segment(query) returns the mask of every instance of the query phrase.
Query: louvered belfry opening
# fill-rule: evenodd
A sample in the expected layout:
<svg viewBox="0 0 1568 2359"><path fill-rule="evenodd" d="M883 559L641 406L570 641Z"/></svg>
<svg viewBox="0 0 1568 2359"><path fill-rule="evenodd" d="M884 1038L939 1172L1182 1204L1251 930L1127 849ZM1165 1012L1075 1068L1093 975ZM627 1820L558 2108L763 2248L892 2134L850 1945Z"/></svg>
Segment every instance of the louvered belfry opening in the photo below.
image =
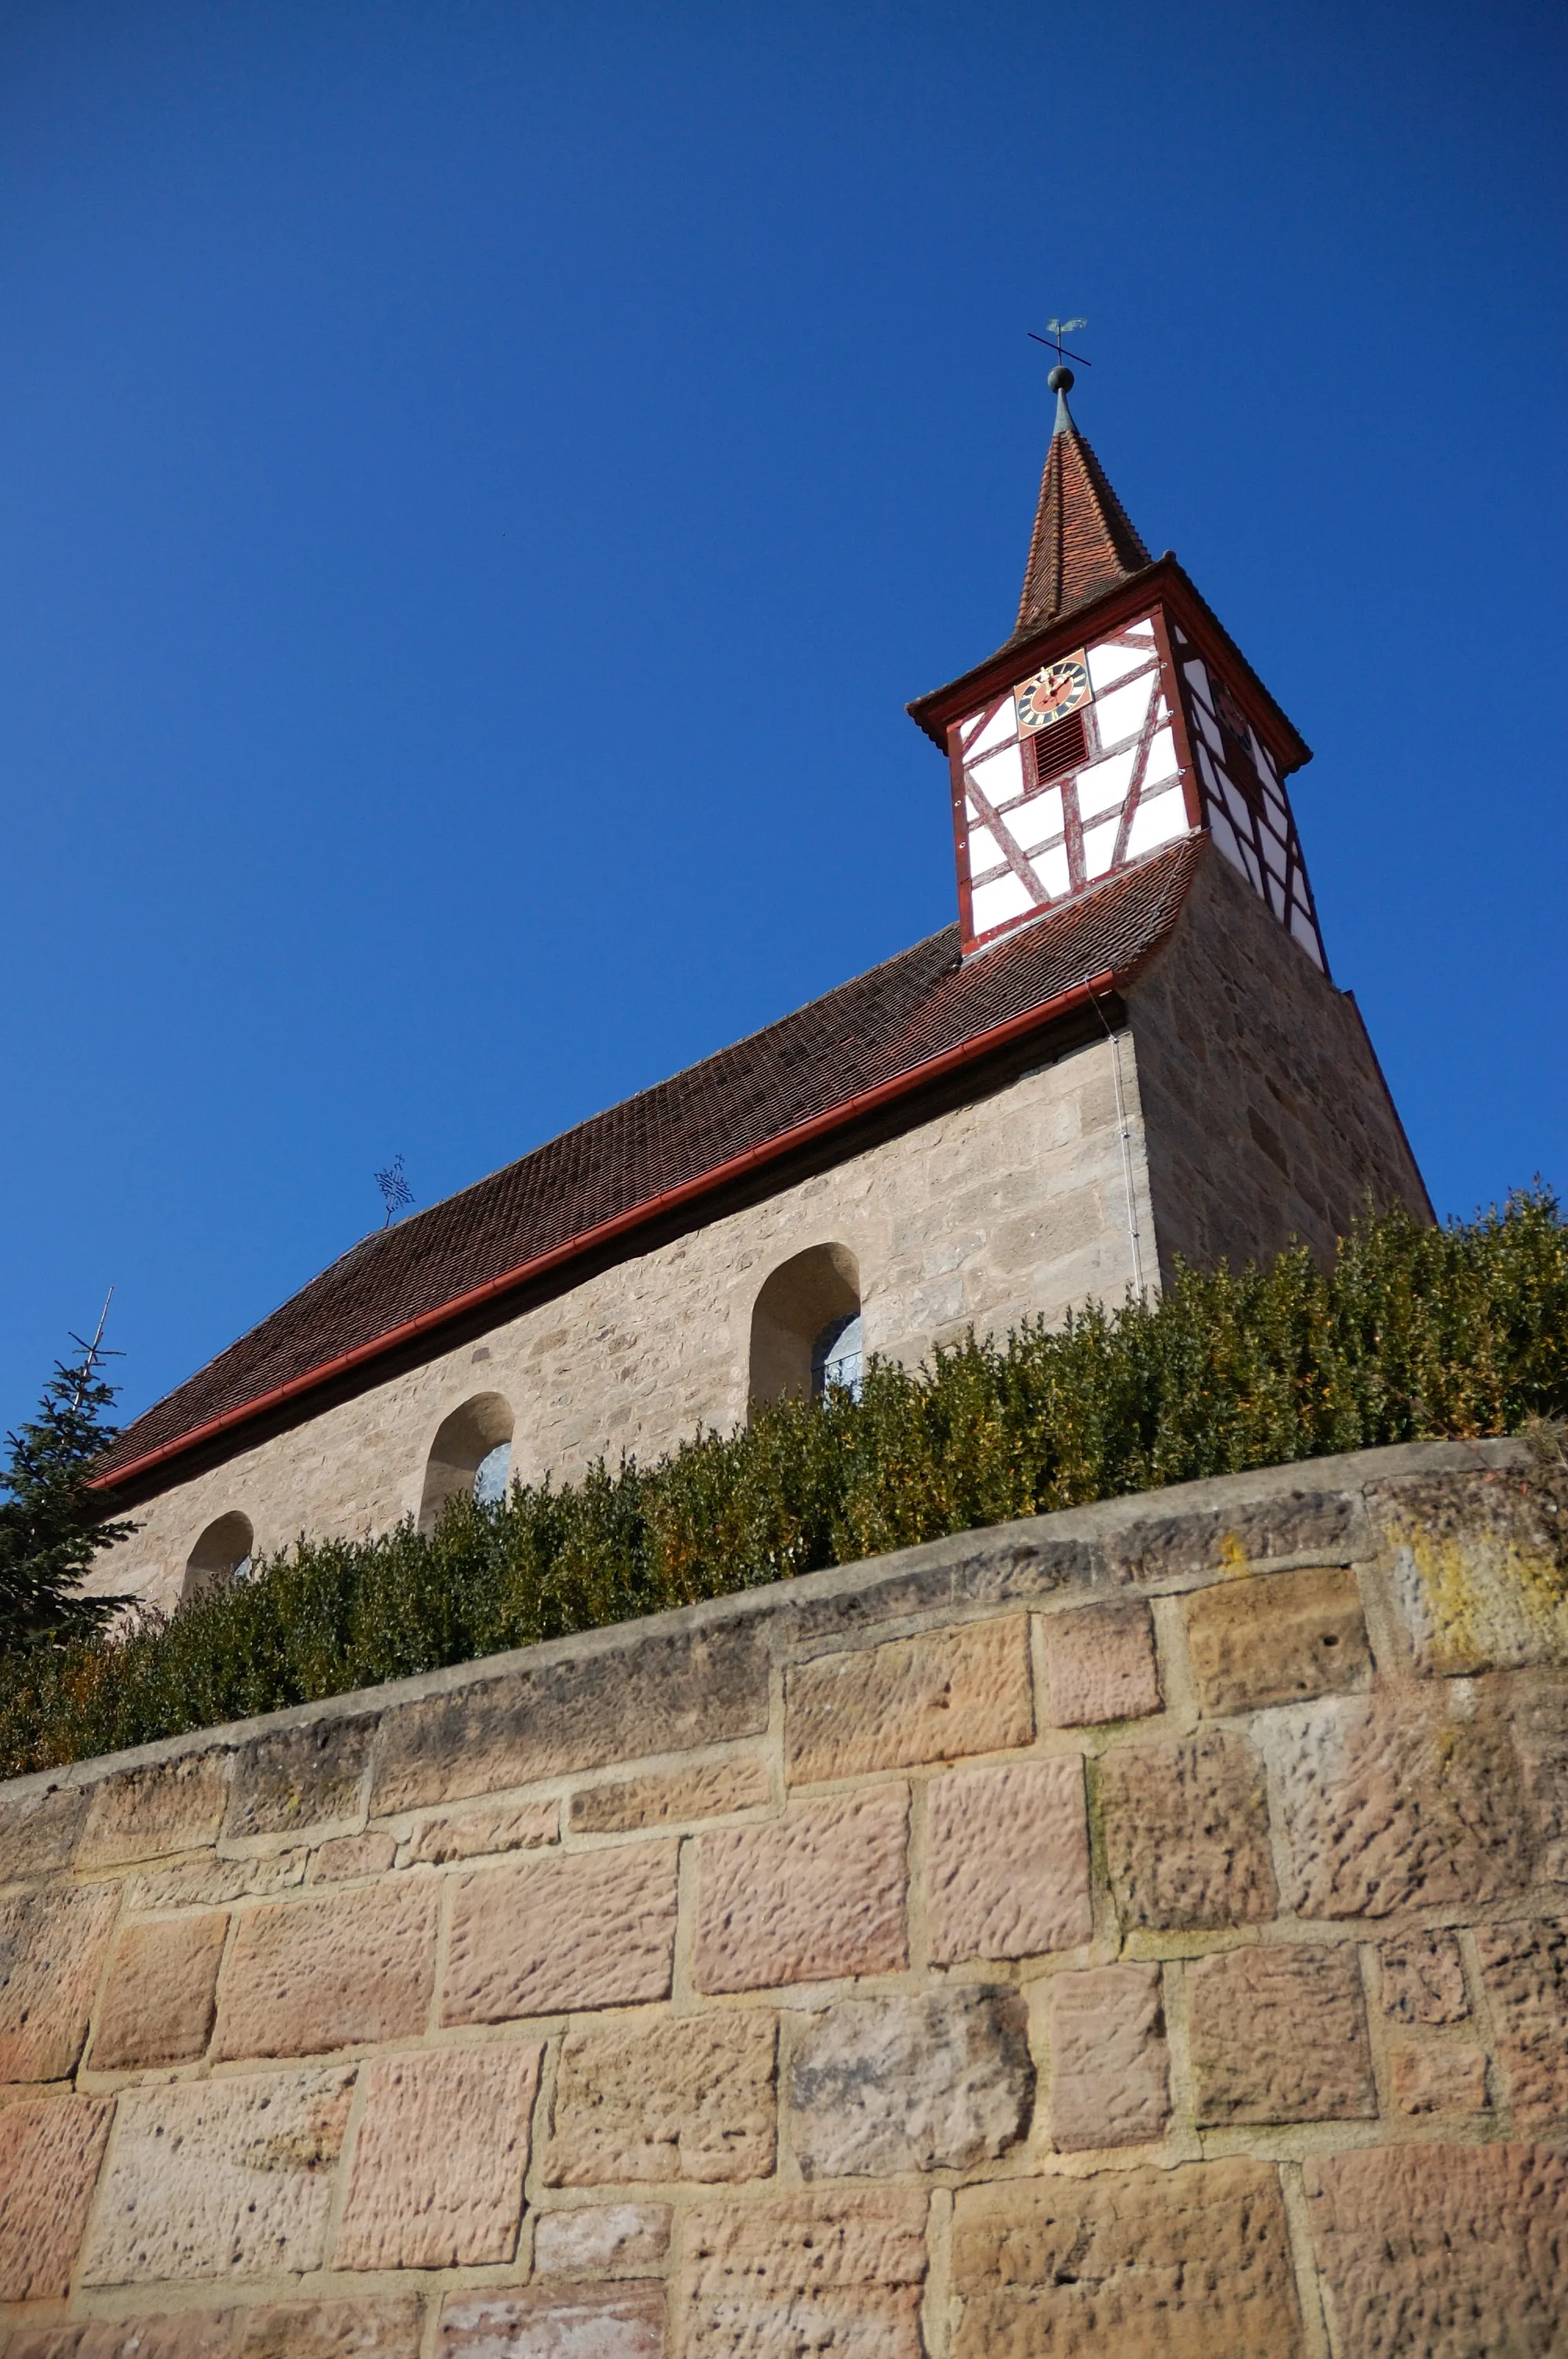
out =
<svg viewBox="0 0 1568 2359"><path fill-rule="evenodd" d="M1060 718L1026 739L1035 786L1042 787L1083 765L1087 756L1085 714L1081 710Z"/></svg>

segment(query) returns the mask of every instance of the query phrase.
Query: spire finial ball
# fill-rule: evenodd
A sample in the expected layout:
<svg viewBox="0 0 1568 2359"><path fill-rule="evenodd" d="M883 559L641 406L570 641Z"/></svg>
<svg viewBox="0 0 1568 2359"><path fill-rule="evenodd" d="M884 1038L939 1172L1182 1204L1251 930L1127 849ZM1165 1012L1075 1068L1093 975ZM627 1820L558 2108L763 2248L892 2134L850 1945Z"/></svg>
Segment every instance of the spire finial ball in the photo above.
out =
<svg viewBox="0 0 1568 2359"><path fill-rule="evenodd" d="M1059 364L1050 371L1047 380L1048 387L1051 391L1060 393L1071 390L1076 382L1074 372L1070 368Z"/></svg>

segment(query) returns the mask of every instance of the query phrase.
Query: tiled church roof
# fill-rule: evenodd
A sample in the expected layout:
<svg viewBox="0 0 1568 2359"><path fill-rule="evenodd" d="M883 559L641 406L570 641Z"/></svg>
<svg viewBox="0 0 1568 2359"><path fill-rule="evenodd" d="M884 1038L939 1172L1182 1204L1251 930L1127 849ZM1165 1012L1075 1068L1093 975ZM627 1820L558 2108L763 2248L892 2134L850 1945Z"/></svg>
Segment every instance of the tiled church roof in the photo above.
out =
<svg viewBox="0 0 1568 2359"><path fill-rule="evenodd" d="M892 1097L977 1049L1001 1027L1025 1028L1069 993L1129 973L1163 940L1176 919L1203 845L1190 838L1055 909L963 964L953 926L764 1029L580 1125L443 1202L363 1239L297 1295L125 1430L98 1479L124 1478L387 1348L412 1330L438 1325L470 1305L658 1213L672 1200L697 1194L741 1161L767 1161L800 1135L852 1119L869 1093Z"/></svg>
<svg viewBox="0 0 1568 2359"><path fill-rule="evenodd" d="M1045 464L1013 641L1024 639L1127 580L1151 564L1152 558L1109 484L1091 446L1079 433L1062 397Z"/></svg>

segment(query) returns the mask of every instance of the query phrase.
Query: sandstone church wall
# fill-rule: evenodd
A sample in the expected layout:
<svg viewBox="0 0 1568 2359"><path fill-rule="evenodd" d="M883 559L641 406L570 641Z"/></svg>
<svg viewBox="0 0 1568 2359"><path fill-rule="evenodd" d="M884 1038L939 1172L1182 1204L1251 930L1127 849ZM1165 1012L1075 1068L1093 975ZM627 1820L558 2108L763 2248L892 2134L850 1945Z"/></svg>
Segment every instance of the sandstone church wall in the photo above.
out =
<svg viewBox="0 0 1568 2359"><path fill-rule="evenodd" d="M1422 1221L1432 1218L1429 1201L1355 1003L1327 981L1212 844L1192 886L1172 940L1128 995L1144 1115L1161 1271L1168 1277L1175 1254L1200 1266L1271 1256L1297 1235L1325 1261L1370 1192L1379 1207L1402 1201Z"/></svg>
<svg viewBox="0 0 1568 2359"><path fill-rule="evenodd" d="M281 1549L304 1530L315 1538L384 1529L418 1507L429 1448L442 1419L477 1393L502 1393L515 1417L513 1468L524 1478L577 1475L598 1454L654 1456L706 1425L726 1430L746 1414L752 1307L768 1273L796 1252L828 1242L848 1247L859 1264L867 1348L915 1364L939 1341L1006 1328L1036 1310L1054 1321L1091 1294L1119 1302L1132 1277L1127 1187L1108 1043L1077 1049L1001 1091L944 1114L829 1170L601 1272L548 1301L169 1487L135 1507L139 1534L102 1561L98 1585L174 1605L197 1538L222 1515L243 1513L262 1550ZM1151 1273L1150 1217L1133 1058L1125 1041L1120 1051L1140 1222Z"/></svg>
<svg viewBox="0 0 1568 2359"><path fill-rule="evenodd" d="M1423 1445L1227 1478L1008 1527L0 1788L0 2344L5 2359L215 2359L222 2354L768 2359L828 2347L860 2359L1346 2358L1560 2351L1568 2302L1568 1479L1516 1443Z"/></svg>

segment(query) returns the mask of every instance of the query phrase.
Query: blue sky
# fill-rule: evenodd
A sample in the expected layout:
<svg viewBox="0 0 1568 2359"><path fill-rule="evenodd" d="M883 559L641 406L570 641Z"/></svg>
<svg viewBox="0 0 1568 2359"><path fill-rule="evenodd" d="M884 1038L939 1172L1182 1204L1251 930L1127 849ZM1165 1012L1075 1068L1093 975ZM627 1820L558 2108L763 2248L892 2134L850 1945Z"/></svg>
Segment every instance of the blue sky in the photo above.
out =
<svg viewBox="0 0 1568 2359"><path fill-rule="evenodd" d="M1090 317L1076 413L1149 544L1176 550L1317 752L1295 799L1336 977L1358 995L1439 1208L1463 1213L1537 1173L1565 1180L1563 286L1568 21L1552 6L1350 5L664 5L14 0L0 15L0 1020L5 1077L0 1426L27 1414L51 1357L114 1286L127 1414L168 1389L380 1220L373 1172L399 1150L424 1204L946 923L955 907L944 768L902 707L989 650L1011 626L1050 409L1032 327L1054 310Z"/></svg>

